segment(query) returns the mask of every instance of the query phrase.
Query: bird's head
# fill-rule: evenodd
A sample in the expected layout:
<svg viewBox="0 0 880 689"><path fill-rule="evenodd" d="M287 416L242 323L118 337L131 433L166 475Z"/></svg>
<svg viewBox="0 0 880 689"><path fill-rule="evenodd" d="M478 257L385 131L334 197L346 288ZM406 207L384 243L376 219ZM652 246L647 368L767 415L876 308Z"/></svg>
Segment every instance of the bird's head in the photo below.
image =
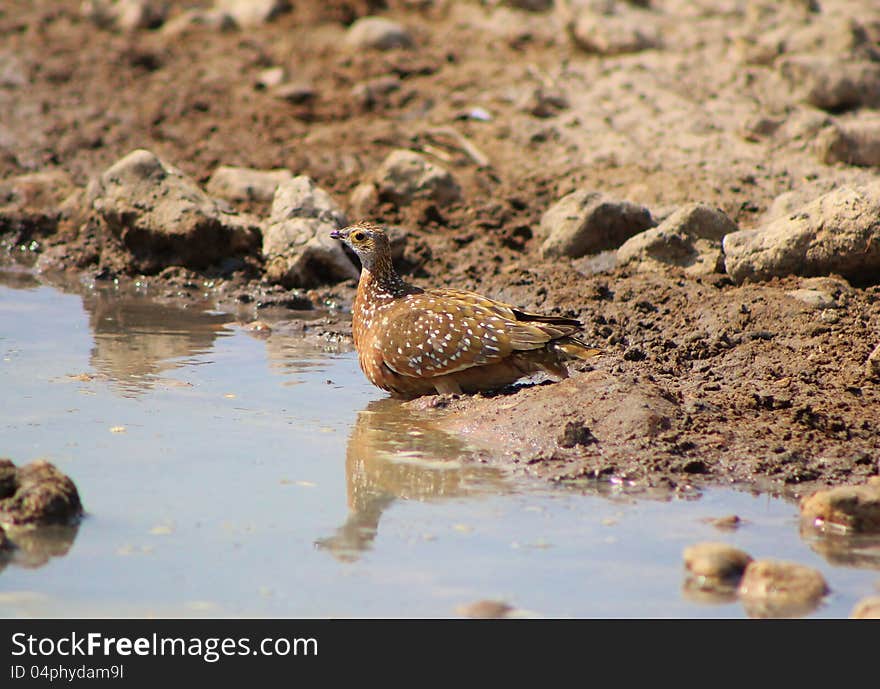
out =
<svg viewBox="0 0 880 689"><path fill-rule="evenodd" d="M377 263L382 264L386 262L390 263L390 241L384 230L376 225L362 222L331 232L331 237L342 241L357 254L364 268L373 272Z"/></svg>

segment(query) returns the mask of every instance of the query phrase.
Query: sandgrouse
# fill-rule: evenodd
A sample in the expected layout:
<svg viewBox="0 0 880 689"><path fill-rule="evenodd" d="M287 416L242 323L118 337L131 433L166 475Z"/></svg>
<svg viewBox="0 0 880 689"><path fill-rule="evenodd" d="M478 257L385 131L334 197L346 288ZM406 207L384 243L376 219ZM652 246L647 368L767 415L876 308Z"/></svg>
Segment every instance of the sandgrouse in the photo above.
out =
<svg viewBox="0 0 880 689"><path fill-rule="evenodd" d="M559 378L569 377L563 361L574 359L587 359L599 353L572 336L582 328L578 320L528 313L473 292L443 288L422 288L405 282L393 268L389 238L380 227L367 223L359 223L331 233L332 237L344 241L360 258L362 269L352 313L354 341L362 370L373 384L397 397L408 398L437 393L471 393L499 388L541 370Z"/></svg>

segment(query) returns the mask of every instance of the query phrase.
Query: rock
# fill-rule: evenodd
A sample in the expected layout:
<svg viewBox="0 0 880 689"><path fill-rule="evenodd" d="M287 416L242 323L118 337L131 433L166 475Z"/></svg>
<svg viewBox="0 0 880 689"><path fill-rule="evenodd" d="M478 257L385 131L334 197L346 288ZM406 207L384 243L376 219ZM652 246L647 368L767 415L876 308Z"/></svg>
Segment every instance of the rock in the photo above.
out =
<svg viewBox="0 0 880 689"><path fill-rule="evenodd" d="M880 181L856 188L841 188L824 195L790 215L778 218L757 229L743 230L729 234L723 240L726 272L737 282L765 280L775 276L794 274L806 276L838 274L854 282L875 281L880 273Z"/></svg>
<svg viewBox="0 0 880 689"><path fill-rule="evenodd" d="M409 48L413 46L412 37L405 27L384 17L369 16L360 18L351 25L347 32L344 40L347 45L356 49L390 50L396 48Z"/></svg>
<svg viewBox="0 0 880 689"><path fill-rule="evenodd" d="M738 529L742 525L743 521L737 514L732 514L721 517L704 519L705 521L717 529L724 531L730 531Z"/></svg>
<svg viewBox="0 0 880 689"><path fill-rule="evenodd" d="M273 201L268 225L264 231L263 248L267 278L288 287L312 287L351 278L356 279L360 273L343 249L343 245L329 236L332 231L344 227L347 223L346 216L326 191L320 188L308 176L298 176L278 186Z"/></svg>
<svg viewBox="0 0 880 689"><path fill-rule="evenodd" d="M286 169L260 170L227 166L220 166L213 173L206 186L206 191L214 195L232 201L251 201L268 202L272 200L279 185L293 178L292 173Z"/></svg>
<svg viewBox="0 0 880 689"><path fill-rule="evenodd" d="M880 102L880 63L868 61L845 61L832 57L800 56L787 57L781 64L781 73L802 100L826 111L837 112L862 107L877 107Z"/></svg>
<svg viewBox="0 0 880 689"><path fill-rule="evenodd" d="M269 89L277 87L284 83L287 77L286 70L281 66L274 66L260 71L255 82L255 86L260 89Z"/></svg>
<svg viewBox="0 0 880 689"><path fill-rule="evenodd" d="M880 377L880 344L878 344L867 358L865 365L866 372L869 377Z"/></svg>
<svg viewBox="0 0 880 689"><path fill-rule="evenodd" d="M579 190L564 197L548 209L541 218L538 236L544 238L541 248L543 257L555 257L566 256L574 258L608 249L619 247L626 239L655 225L648 208L626 201L619 201L590 190Z"/></svg>
<svg viewBox="0 0 880 689"><path fill-rule="evenodd" d="M652 25L652 17L648 12L627 11L617 14L599 14L591 12L581 12L569 26L569 33L575 45L586 52L604 55L616 55L639 52L649 49L660 47L661 42L659 30Z"/></svg>
<svg viewBox="0 0 880 689"><path fill-rule="evenodd" d="M424 156L411 150L399 149L389 154L376 172L375 182L380 198L390 200L399 205L405 205L416 199L430 199L442 205L454 202L461 197L461 188L450 173L439 165L431 162Z"/></svg>
<svg viewBox="0 0 880 689"><path fill-rule="evenodd" d="M162 0L85 0L81 6L82 15L87 19L104 28L114 28L129 31L140 29L154 29L162 25L168 15L169 7L169 2Z"/></svg>
<svg viewBox="0 0 880 689"><path fill-rule="evenodd" d="M686 548L683 553L685 568L691 576L719 583L731 583L739 580L752 558L748 553L723 543L715 542L703 542Z"/></svg>
<svg viewBox="0 0 880 689"><path fill-rule="evenodd" d="M694 203L679 209L657 226L635 235L626 241L617 251L618 265L634 264L637 270L656 270L659 265L672 265L682 267L690 274L705 275L723 271L723 255L721 249L721 240L725 235L737 230L736 224L720 210L704 204Z"/></svg>
<svg viewBox="0 0 880 689"><path fill-rule="evenodd" d="M507 617L515 608L502 601L488 600L481 600L476 602L464 605L458 606L455 611L458 616L477 619L490 619Z"/></svg>
<svg viewBox="0 0 880 689"><path fill-rule="evenodd" d="M569 107L569 102L563 93L549 91L544 87L537 87L529 92L519 105L520 109L536 117L543 118L553 117L557 115L562 111Z"/></svg>
<svg viewBox="0 0 880 689"><path fill-rule="evenodd" d="M860 166L880 166L880 117L874 117L856 120L851 122L836 124L824 130L817 139L815 146L818 157L827 164L841 163Z"/></svg>
<svg viewBox="0 0 880 689"><path fill-rule="evenodd" d="M255 219L229 211L225 205L209 196L183 173L146 150L138 149L119 160L88 185L87 198L92 208L111 231L133 255L132 267L138 272L155 273L168 266L175 265L197 269L206 267L226 257L248 254L258 248L260 237L259 226Z"/></svg>
<svg viewBox="0 0 880 689"><path fill-rule="evenodd" d="M349 197L350 216L355 219L365 219L375 208L378 204L379 200L378 191L373 183L361 183L353 189Z"/></svg>
<svg viewBox="0 0 880 689"><path fill-rule="evenodd" d="M772 560L755 560L748 565L739 586L739 596L749 616L762 618L797 617L805 615L813 611L829 591L827 584L821 573L814 569L795 563Z"/></svg>
<svg viewBox="0 0 880 689"><path fill-rule="evenodd" d="M315 100L318 96L318 92L314 86L308 83L302 82L289 82L278 85L272 89L272 95L291 104L298 105L309 103Z"/></svg>
<svg viewBox="0 0 880 689"><path fill-rule="evenodd" d="M9 88L16 88L24 86L30 82L29 71L25 63L19 56L12 52L2 52L0 55L0 87Z"/></svg>
<svg viewBox="0 0 880 689"><path fill-rule="evenodd" d="M836 306L836 302L832 296L823 290L801 288L786 292L786 295L801 302L814 309L832 308Z"/></svg>
<svg viewBox="0 0 880 689"><path fill-rule="evenodd" d="M163 25L161 31L163 36L175 37L188 31L203 28L218 31L230 31L237 28L236 20L227 12L219 9L204 9L194 8L186 10L172 18Z"/></svg>
<svg viewBox="0 0 880 689"><path fill-rule="evenodd" d="M0 459L0 525L32 525L69 524L82 516L82 507L76 487L71 479L46 460L39 460L18 468L8 459Z"/></svg>
<svg viewBox="0 0 880 689"><path fill-rule="evenodd" d="M274 19L278 16L290 10L292 6L290 0L215 0L215 9L227 14L232 18L239 27L245 28L258 26Z"/></svg>
<svg viewBox="0 0 880 689"><path fill-rule="evenodd" d="M73 191L75 187L71 178L64 170L54 169L27 174L0 180L0 212L6 207L14 207L18 209L27 209L44 212L56 212Z"/></svg>
<svg viewBox="0 0 880 689"><path fill-rule="evenodd" d="M843 529L847 531L862 533L880 533L880 477L872 477L866 484L855 486L841 486L826 490L821 490L801 500L800 507L802 517L817 526Z"/></svg>
<svg viewBox="0 0 880 689"><path fill-rule="evenodd" d="M850 615L850 619L880 619L880 596L872 596L860 600L854 607Z"/></svg>
<svg viewBox="0 0 880 689"><path fill-rule="evenodd" d="M359 83L352 88L351 94L354 101L367 110L371 109L385 102L390 94L400 89L401 85L401 81L399 77L393 75L379 77Z"/></svg>

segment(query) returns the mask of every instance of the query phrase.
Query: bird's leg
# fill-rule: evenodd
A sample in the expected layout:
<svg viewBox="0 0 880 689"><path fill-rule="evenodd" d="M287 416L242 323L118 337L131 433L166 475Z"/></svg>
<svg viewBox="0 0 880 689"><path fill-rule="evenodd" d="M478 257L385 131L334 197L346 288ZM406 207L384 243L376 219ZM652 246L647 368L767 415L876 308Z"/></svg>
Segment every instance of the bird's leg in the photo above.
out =
<svg viewBox="0 0 880 689"><path fill-rule="evenodd" d="M434 382L434 386L438 394L461 394L462 391L458 383L452 378L445 376L441 376L436 380Z"/></svg>

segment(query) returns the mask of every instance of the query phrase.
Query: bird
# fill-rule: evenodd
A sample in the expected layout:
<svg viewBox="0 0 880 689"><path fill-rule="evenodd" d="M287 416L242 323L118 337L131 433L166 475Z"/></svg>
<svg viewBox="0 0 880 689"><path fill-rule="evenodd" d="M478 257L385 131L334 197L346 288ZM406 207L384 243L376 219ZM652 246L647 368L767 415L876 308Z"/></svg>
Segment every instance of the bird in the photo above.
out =
<svg viewBox="0 0 880 689"><path fill-rule="evenodd" d="M576 319L531 313L474 292L452 288L424 288L405 282L394 268L388 235L382 227L370 222L359 222L329 233L331 237L343 241L360 259L361 271L352 310L352 332L360 367L369 381L397 398L409 399L432 394L471 394L499 389L537 372L545 372L558 379L568 378L565 361L595 357L601 350L590 347L575 336L583 327Z"/></svg>

